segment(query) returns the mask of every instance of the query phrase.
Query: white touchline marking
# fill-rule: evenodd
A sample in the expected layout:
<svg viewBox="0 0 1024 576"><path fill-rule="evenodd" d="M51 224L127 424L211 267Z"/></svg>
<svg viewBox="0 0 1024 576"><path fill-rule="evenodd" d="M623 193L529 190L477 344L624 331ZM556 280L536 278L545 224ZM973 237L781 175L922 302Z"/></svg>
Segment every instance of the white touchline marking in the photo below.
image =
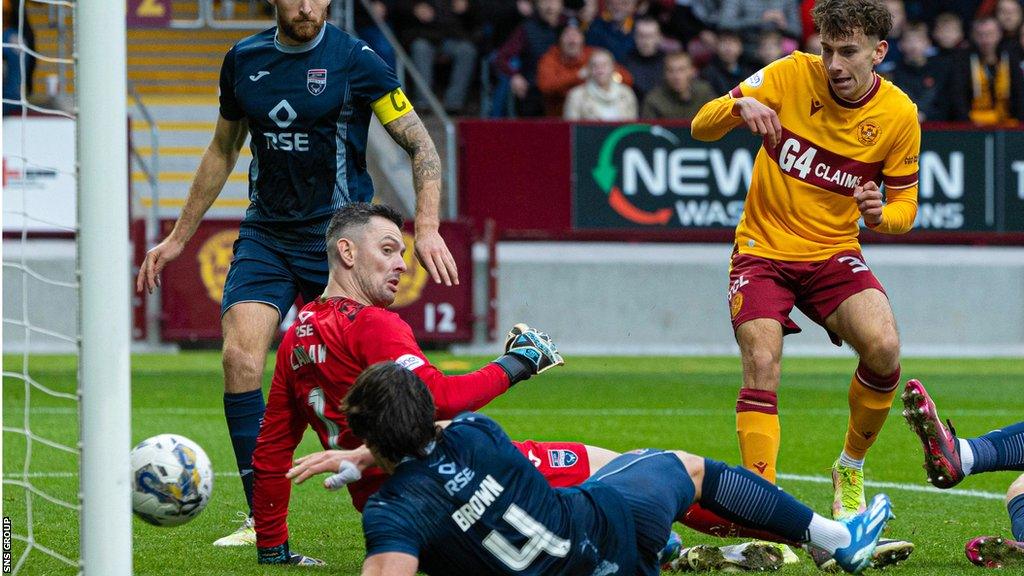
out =
<svg viewBox="0 0 1024 576"><path fill-rule="evenodd" d="M946 495L953 495L995 500L1003 500L1005 495L1000 493L961 489L949 489L941 490L932 486L867 480L863 483L868 487L892 489L906 491ZM806 482L826 484L831 484L831 477L790 474L786 473L779 473L776 477L780 480L788 480L798 482Z"/></svg>
<svg viewBox="0 0 1024 576"><path fill-rule="evenodd" d="M1004 494L973 490L959 489L952 489L942 490L929 486L890 482L868 481L864 484L869 487L882 488L914 492L922 492L940 495L950 495L995 500L1004 500ZM831 483L831 477L802 475L781 473L776 476L781 480L827 484ZM30 472L26 477L30 479L63 478L77 478L77 472ZM2 477L6 480L17 480L25 478L21 473L5 473ZM228 472L215 472L215 477L238 477L238 473L233 470Z"/></svg>

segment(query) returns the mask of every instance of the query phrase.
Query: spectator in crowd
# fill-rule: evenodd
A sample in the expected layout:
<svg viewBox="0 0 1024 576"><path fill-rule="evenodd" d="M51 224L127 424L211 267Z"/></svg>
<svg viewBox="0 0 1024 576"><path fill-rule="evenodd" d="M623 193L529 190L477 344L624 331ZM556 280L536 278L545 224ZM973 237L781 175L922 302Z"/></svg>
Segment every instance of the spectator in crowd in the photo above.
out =
<svg viewBox="0 0 1024 576"><path fill-rule="evenodd" d="M964 35L963 22L961 18L955 13L951 12L946 12L938 15L935 19L932 29L932 36L940 54L948 54L965 52L969 47Z"/></svg>
<svg viewBox="0 0 1024 576"><path fill-rule="evenodd" d="M796 0L722 0L718 26L722 30L732 30L738 32L743 39L745 50L751 52L756 51L764 32L773 31L793 40L793 45L783 52L787 53L796 47L796 40L802 39L802 25L800 15L800 2Z"/></svg>
<svg viewBox="0 0 1024 576"><path fill-rule="evenodd" d="M1019 39L1020 32L1024 23L1024 7L1019 0L997 0L995 7L994 14L999 23L1003 33L1003 40L1009 50L1013 52L1017 52L1020 57L1019 50L1020 46Z"/></svg>
<svg viewBox="0 0 1024 576"><path fill-rule="evenodd" d="M938 68L944 71L945 101L942 105L944 112L944 120L968 122L970 107L970 88L968 79L969 73L970 44L965 40L961 18L954 12L943 12L936 17L931 29L933 43L936 53L933 57L936 61Z"/></svg>
<svg viewBox="0 0 1024 576"><path fill-rule="evenodd" d="M481 54L488 54L502 45L522 22L534 14L534 6L532 0L478 0L476 5L481 24Z"/></svg>
<svg viewBox="0 0 1024 576"><path fill-rule="evenodd" d="M941 66L941 60L928 57L932 50L927 25L923 23L911 23L906 26L900 41L903 58L891 73L891 80L917 104L919 121L936 120L946 120L948 116L945 103L949 100L942 95L945 91L947 74Z"/></svg>
<svg viewBox="0 0 1024 576"><path fill-rule="evenodd" d="M759 66L765 66L791 52L786 50L784 46L784 38L780 33L774 30L765 30L761 35L758 41L756 52L756 56Z"/></svg>
<svg viewBox="0 0 1024 576"><path fill-rule="evenodd" d="M586 36L586 41L588 45L606 49L611 53L615 61L622 62L630 51L635 47L632 31L637 9L637 0L605 0L605 10L589 24Z"/></svg>
<svg viewBox="0 0 1024 576"><path fill-rule="evenodd" d="M969 119L974 123L985 126L1016 126L1024 116L1024 73L1021 69L1020 63L1002 43L1002 30L997 19L992 16L982 16L972 23L972 37L974 49L969 58L969 66L961 71L961 90L969 99Z"/></svg>
<svg viewBox="0 0 1024 576"><path fill-rule="evenodd" d="M561 27L565 25L562 0L536 0L534 14L523 22L500 48L495 61L499 71L510 79L510 87L515 100L517 114L521 116L539 116L543 114L542 96L536 85L538 63L540 59L557 41Z"/></svg>
<svg viewBox="0 0 1024 576"><path fill-rule="evenodd" d="M663 75L665 53L661 47L662 41L662 36L659 24L655 19L645 17L637 20L634 27L634 34L635 48L630 51L622 63L632 76L633 80L633 85L638 101L642 101L646 94L659 83Z"/></svg>
<svg viewBox="0 0 1024 576"><path fill-rule="evenodd" d="M686 52L667 55L665 62L664 82L649 93L643 103L641 118L649 119L692 119L704 104L715 98L716 94L708 83L698 78L690 56Z"/></svg>
<svg viewBox="0 0 1024 576"><path fill-rule="evenodd" d="M934 27L939 15L949 13L955 14L963 26L969 26L983 4L991 0L915 0L913 10L915 19L928 22Z"/></svg>
<svg viewBox="0 0 1024 576"><path fill-rule="evenodd" d="M403 38L409 45L410 55L417 70L423 76L426 86L418 87L416 108L426 109L423 90L432 89L435 63L439 54L450 59L451 65L448 85L444 92L443 105L447 112L459 113L463 110L476 69L477 51L473 40L476 26L474 10L469 0L412 0L405 7L405 20L409 24L402 29Z"/></svg>
<svg viewBox="0 0 1024 576"><path fill-rule="evenodd" d="M584 45L584 36L577 26L570 25L564 28L559 38L559 42L545 53L538 64L537 77L537 86L544 98L545 115L562 118L565 99L570 90L582 84L587 80L589 60L596 48ZM616 65L617 80L629 85L633 84L633 79L628 71L620 65Z"/></svg>
<svg viewBox="0 0 1024 576"><path fill-rule="evenodd" d="M568 120L587 120L624 121L636 119L638 111L637 100L631 88L615 80L615 61L610 52L602 48L594 48L588 62L588 78L585 83L572 89L568 94L565 105L563 117Z"/></svg>
<svg viewBox="0 0 1024 576"><path fill-rule="evenodd" d="M394 70L396 66L396 54L394 49L370 14L360 1L354 2L354 24L358 37L362 39ZM371 0L370 5L372 11L380 21L387 22L389 15L392 11L392 0Z"/></svg>
<svg viewBox="0 0 1024 576"><path fill-rule="evenodd" d="M719 0L675 0L671 9L663 21L663 31L667 36L678 39L684 47L704 34L706 40L714 39L711 31L718 28L717 19L719 8Z"/></svg>
<svg viewBox="0 0 1024 576"><path fill-rule="evenodd" d="M719 95L725 94L754 72L753 68L743 62L742 57L743 45L740 37L735 31L722 31L718 36L716 54L714 58L702 71L702 77L710 86L714 94Z"/></svg>
<svg viewBox="0 0 1024 576"><path fill-rule="evenodd" d="M3 0L3 48L2 52L3 74L2 95L5 100L21 100L21 85L24 84L26 98L33 93L33 79L36 62L30 51L35 51L34 34L27 17L19 23L19 14L14 0ZM8 115L21 113L23 106L13 103L3 103L3 115ZM26 46L30 52L24 52L24 68L22 64L23 50L16 46Z"/></svg>
<svg viewBox="0 0 1024 576"><path fill-rule="evenodd" d="M903 0L885 0L885 4L889 11L892 17L892 26L889 34L886 40L888 44L888 51L883 61L874 68L876 72L883 75L889 76L903 58L900 46L900 42L906 23L906 8Z"/></svg>

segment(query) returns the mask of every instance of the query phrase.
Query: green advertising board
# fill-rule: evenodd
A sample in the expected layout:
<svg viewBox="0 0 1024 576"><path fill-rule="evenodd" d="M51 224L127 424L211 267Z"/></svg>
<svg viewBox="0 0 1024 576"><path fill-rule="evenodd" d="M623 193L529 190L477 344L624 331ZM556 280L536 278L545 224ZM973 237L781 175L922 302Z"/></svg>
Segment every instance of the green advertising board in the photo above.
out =
<svg viewBox="0 0 1024 576"><path fill-rule="evenodd" d="M740 217L760 140L743 130L734 130L717 142L705 143L692 139L686 126L632 125L576 125L573 130L573 225L575 230L722 230L734 228ZM923 135L920 162L917 230L969 232L1024 232L1024 132L926 131Z"/></svg>

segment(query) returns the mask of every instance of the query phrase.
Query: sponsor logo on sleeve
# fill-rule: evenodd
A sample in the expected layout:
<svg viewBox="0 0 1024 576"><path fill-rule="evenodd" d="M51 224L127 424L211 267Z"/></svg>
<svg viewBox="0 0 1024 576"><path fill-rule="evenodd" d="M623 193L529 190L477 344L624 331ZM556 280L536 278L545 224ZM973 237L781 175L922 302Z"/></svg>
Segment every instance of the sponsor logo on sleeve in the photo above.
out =
<svg viewBox="0 0 1024 576"><path fill-rule="evenodd" d="M395 362L404 368L411 371L425 365L425 361L421 358L412 354L405 354L396 359Z"/></svg>
<svg viewBox="0 0 1024 576"><path fill-rule="evenodd" d="M755 88L760 86L764 80L764 68L756 72L745 80L748 85Z"/></svg>
<svg viewBox="0 0 1024 576"><path fill-rule="evenodd" d="M549 463L552 468L567 468L572 466L578 461L578 457L574 451L566 449L556 449L552 450L548 450Z"/></svg>

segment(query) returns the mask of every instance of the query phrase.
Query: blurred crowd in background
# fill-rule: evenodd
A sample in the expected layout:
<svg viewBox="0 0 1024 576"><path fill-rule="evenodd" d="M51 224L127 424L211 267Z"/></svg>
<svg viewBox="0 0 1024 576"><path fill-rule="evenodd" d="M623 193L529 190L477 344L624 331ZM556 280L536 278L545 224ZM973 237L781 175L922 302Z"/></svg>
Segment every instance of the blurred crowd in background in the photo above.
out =
<svg viewBox="0 0 1024 576"><path fill-rule="evenodd" d="M706 101L724 94L762 66L793 51L821 52L811 17L814 0L373 0L369 4L375 18L356 0L355 31L393 66L397 55L376 22L386 22L450 114L498 117L553 117L615 121L659 118L690 119ZM876 71L894 82L918 104L920 121L972 122L984 126L1015 126L1024 118L1024 0L885 0L894 17L888 55ZM17 98L21 77L13 44L23 41L32 46L31 28L23 27L20 33L11 0L4 0L4 98ZM422 91L412 90L415 105L426 113ZM4 105L5 114L20 107Z"/></svg>
<svg viewBox="0 0 1024 576"><path fill-rule="evenodd" d="M820 53L820 45L810 15L814 0L510 0L374 0L370 5L398 34L419 70L431 81L449 112L464 115L482 62L481 83L489 83L488 100L478 103L490 117L562 117L569 119L619 120L668 118L689 120L706 101L724 94L760 67L795 50ZM894 21L887 57L877 71L895 83L918 104L921 121L969 121L981 125L1012 126L1024 118L1024 4L1018 0L887 0ZM372 18L357 4L357 33L393 63L394 56Z"/></svg>

